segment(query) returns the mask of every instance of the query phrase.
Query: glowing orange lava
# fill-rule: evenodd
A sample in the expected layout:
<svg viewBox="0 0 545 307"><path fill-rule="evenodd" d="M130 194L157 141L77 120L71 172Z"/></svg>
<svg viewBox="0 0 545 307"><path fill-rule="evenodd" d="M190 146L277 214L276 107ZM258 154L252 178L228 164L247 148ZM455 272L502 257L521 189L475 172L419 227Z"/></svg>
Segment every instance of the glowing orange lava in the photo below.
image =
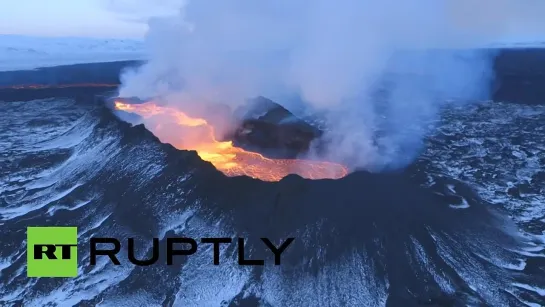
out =
<svg viewBox="0 0 545 307"><path fill-rule="evenodd" d="M344 166L331 162L295 159L269 159L258 153L248 151L234 146L231 141L216 141L214 129L205 119L191 117L181 111L171 107L160 106L152 102L148 102L141 104L129 104L119 101L115 101L115 109L141 115L145 120L145 124L161 141L171 144L178 149L195 150L202 159L211 163L219 170L228 176L236 176L245 175L265 181L278 181L289 174L297 174L304 178L315 179L323 179L328 178L337 179L346 176L348 171Z"/></svg>

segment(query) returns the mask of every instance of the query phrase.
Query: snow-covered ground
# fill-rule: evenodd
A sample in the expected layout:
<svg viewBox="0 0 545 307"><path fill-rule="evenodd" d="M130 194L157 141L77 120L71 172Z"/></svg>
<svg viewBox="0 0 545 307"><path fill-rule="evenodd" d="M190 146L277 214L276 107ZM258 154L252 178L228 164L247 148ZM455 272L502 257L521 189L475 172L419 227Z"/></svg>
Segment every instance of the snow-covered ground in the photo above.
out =
<svg viewBox="0 0 545 307"><path fill-rule="evenodd" d="M14 35L0 35L0 71L20 70L54 66L84 63L117 61L124 60L138 60L145 59L145 49L143 41L124 39L69 38L47 37L37 37Z"/></svg>
<svg viewBox="0 0 545 307"><path fill-rule="evenodd" d="M0 71L21 70L72 64L129 60L141 60L146 59L144 41L125 39L108 39L57 37L39 37L16 35L0 35ZM533 39L529 40L508 40L491 45L500 48L517 48L538 47L545 48L545 40Z"/></svg>

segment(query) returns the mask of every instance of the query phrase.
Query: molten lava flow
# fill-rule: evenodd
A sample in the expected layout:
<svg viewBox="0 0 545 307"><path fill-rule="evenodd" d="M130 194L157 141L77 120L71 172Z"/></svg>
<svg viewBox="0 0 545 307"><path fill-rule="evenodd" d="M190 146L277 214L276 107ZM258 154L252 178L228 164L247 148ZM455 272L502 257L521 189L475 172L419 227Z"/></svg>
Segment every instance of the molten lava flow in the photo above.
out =
<svg viewBox="0 0 545 307"><path fill-rule="evenodd" d="M214 129L205 119L191 117L184 113L172 107L160 106L152 102L140 104L132 104L116 101L114 105L116 109L137 114L144 118L146 127L152 131L162 141L171 144L178 149L195 150L202 159L211 163L219 170L228 176L236 176L245 175L267 181L278 181L289 174L297 174L308 179L341 178L347 175L348 171L344 166L330 162L293 159L269 159L258 153L248 151L234 146L231 141L216 141Z"/></svg>

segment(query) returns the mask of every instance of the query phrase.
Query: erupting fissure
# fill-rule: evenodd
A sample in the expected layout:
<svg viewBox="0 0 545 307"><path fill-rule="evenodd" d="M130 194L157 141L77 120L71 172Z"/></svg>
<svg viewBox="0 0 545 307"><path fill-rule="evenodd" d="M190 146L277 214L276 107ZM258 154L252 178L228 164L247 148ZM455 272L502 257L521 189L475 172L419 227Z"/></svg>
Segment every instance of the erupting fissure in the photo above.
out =
<svg viewBox="0 0 545 307"><path fill-rule="evenodd" d="M160 106L153 102L148 102L140 104L130 104L115 100L115 109L137 114L143 118L146 127L163 142L172 144L176 148L186 150L195 150L202 159L211 163L219 170L228 176L237 176L244 175L266 181L277 181L290 174L296 174L309 179L337 179L348 175L348 169L342 165L330 162L298 159L272 159L255 152L248 151L233 145L233 141L218 141L215 136L214 127L203 118L194 118L175 108L167 106Z"/></svg>

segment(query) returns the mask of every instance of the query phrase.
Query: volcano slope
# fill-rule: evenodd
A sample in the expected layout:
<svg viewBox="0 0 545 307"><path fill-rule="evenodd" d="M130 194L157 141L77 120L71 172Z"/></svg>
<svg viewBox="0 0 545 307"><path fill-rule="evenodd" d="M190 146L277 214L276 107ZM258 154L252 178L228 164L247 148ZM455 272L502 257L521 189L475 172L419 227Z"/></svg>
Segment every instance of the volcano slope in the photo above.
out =
<svg viewBox="0 0 545 307"><path fill-rule="evenodd" d="M338 180L309 180L293 175L276 182L265 182L247 177L227 177L192 151L182 151L162 142L142 125L133 126L117 118L100 97L109 95L101 88L48 88L44 89L11 89L0 91L0 141L0 233L3 247L0 251L0 302L4 305L42 306L46 304L62 306L82 305L153 306L420 306L513 305L544 304L543 205L543 156L545 109L540 105L521 105L507 102L487 103L463 110L447 109L436 135L429 136L427 151L406 169L389 173L375 174L359 171ZM165 266L163 257L155 266L138 267L119 256L122 265L116 266L103 257L96 266L90 266L86 243L93 237L136 238L139 260L151 255L151 238L158 237L163 247L168 236L247 238L247 259L265 259L267 264L261 267L238 266L236 246L222 246L220 266L213 266L211 248L201 248L191 257L179 257L173 266ZM70 225L78 226L80 250L78 254L81 273L72 279L26 278L26 226ZM261 236L271 238L276 243L292 236L295 240L282 257L282 265L276 266L260 240ZM500 145L488 138L505 140Z"/></svg>

